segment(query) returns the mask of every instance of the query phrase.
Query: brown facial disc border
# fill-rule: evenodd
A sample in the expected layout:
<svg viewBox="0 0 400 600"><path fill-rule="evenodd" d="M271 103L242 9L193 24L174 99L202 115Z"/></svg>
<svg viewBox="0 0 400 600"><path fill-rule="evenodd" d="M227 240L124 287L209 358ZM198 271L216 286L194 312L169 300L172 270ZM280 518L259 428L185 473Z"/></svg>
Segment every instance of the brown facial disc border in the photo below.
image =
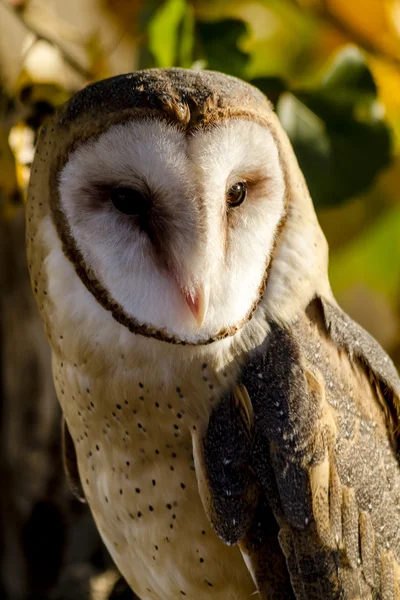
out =
<svg viewBox="0 0 400 600"><path fill-rule="evenodd" d="M274 130L270 129L268 121L260 115L251 111L235 111L217 108L204 115L202 119L191 126L186 124L182 129L187 132L211 127L224 120L230 119L255 121L268 128L273 136L278 149L280 164L284 174L285 186L285 209L282 217L277 226L277 231L271 253L267 260L263 277L260 283L258 296L244 318L236 324L222 329L218 333L211 337L191 342L170 334L164 329L160 329L141 323L133 317L128 315L120 304L113 299L98 279L92 270L88 268L74 238L71 234L65 214L61 207L59 192L59 176L71 153L88 139L96 139L106 132L112 125L123 123L138 119L162 119L177 127L177 121L161 110L154 109L144 114L143 109L127 109L118 114L113 115L101 124L101 129L97 134L89 130L85 131L77 140L71 143L57 160L50 177L50 205L52 219L62 242L63 252L73 265L78 276L86 287L104 309L110 312L115 320L126 328L132 333L172 344L196 346L207 345L234 335L250 321L259 305L265 291L276 248L287 217L288 203L288 179L286 170L282 161L279 141Z"/></svg>

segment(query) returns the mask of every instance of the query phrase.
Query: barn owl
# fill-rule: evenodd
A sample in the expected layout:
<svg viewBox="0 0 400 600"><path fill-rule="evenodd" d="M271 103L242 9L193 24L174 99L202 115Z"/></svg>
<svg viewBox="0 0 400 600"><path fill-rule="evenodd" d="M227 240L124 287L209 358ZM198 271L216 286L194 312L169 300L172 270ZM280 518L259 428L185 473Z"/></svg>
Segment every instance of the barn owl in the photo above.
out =
<svg viewBox="0 0 400 600"><path fill-rule="evenodd" d="M101 536L124 577L141 600L221 599L243 600L254 596L267 599L400 598L400 481L398 447L400 383L395 368L378 344L337 307L327 276L328 249L293 150L267 99L259 90L237 79L216 72L164 69L138 72L94 83L71 98L41 132L32 169L27 210L27 249L32 284L52 352L54 380L63 412L64 456L67 474L75 492L88 502Z"/></svg>

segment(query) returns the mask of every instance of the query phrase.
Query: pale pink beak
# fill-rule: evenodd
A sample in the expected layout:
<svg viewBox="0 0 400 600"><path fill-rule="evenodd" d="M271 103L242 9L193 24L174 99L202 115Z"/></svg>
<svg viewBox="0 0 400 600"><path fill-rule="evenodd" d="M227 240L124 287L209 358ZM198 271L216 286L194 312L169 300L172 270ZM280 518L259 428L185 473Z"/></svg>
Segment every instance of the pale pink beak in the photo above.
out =
<svg viewBox="0 0 400 600"><path fill-rule="evenodd" d="M207 286L201 286L193 292L183 289L182 291L187 304L189 308L195 319L198 328L200 328L204 321L207 312L209 301L209 290Z"/></svg>

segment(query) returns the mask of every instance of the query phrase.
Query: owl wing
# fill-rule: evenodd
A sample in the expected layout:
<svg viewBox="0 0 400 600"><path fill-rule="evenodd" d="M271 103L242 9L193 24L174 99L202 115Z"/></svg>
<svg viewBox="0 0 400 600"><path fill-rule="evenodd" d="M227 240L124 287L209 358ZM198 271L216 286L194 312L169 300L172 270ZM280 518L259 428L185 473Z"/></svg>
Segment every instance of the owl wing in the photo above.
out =
<svg viewBox="0 0 400 600"><path fill-rule="evenodd" d="M200 474L203 504L216 532L227 543L238 543L263 598L288 598L324 600L334 598L370 598L372 593L391 598L400 597L400 571L397 561L400 551L399 519L400 497L400 475L396 451L400 380L393 365L377 343L334 304L318 299L313 302L313 318L288 330L273 324L266 343L253 354L243 371L240 386L224 399L211 416L208 428L195 444L196 469ZM365 409L355 401L357 384L362 389ZM323 355L323 367L316 357Z"/></svg>
<svg viewBox="0 0 400 600"><path fill-rule="evenodd" d="M68 428L65 418L62 418L62 455L64 468L69 486L75 497L82 502L86 502L82 484L80 478L78 467L76 451L73 440Z"/></svg>
<svg viewBox="0 0 400 600"><path fill-rule="evenodd" d="M346 351L353 361L355 357L361 361L380 387L394 419L398 423L400 412L400 377L393 363L387 354L372 336L346 314L338 305L321 298L315 302L320 302L321 311L327 331L337 347Z"/></svg>
<svg viewBox="0 0 400 600"><path fill-rule="evenodd" d="M286 562L278 541L279 526L251 467L252 440L251 433L252 408L249 404L245 388L239 386L230 394L224 397L212 413L206 431L193 433L194 457L200 493L205 511L217 535L228 545L239 544L247 566L260 592L260 597L276 600L290 600L294 598Z"/></svg>

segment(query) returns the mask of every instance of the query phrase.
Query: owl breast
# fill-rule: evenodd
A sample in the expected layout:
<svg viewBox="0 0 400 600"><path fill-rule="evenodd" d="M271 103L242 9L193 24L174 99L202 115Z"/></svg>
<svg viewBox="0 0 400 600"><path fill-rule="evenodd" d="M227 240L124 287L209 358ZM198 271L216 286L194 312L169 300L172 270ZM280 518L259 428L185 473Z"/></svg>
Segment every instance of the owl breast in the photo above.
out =
<svg viewBox="0 0 400 600"><path fill-rule="evenodd" d="M191 432L200 426L200 419L191 409L193 390L186 389L184 384L161 388L153 381L141 380L131 375L94 379L83 368L55 359L54 370L58 396L77 452L79 471L84 491L101 535L117 566L141 600L187 597L196 600L210 598L248 599L256 590L238 547L226 547L211 530L200 499L193 461ZM207 395L218 397L218 383L203 364L197 369L199 385Z"/></svg>

